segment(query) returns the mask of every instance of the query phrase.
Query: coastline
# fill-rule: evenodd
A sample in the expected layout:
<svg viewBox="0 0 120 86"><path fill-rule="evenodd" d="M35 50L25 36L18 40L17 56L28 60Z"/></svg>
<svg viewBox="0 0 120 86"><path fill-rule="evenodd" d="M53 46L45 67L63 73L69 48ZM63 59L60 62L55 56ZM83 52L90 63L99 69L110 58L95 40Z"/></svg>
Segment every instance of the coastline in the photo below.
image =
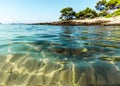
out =
<svg viewBox="0 0 120 86"><path fill-rule="evenodd" d="M108 26L119 26L120 24L120 16L117 17L108 18L104 18L102 17L91 19L82 19L84 20L80 19L75 20L61 21L52 22L38 23L32 23L29 25L64 25L62 26L66 25L70 26L75 25L73 26L82 25L95 25Z"/></svg>

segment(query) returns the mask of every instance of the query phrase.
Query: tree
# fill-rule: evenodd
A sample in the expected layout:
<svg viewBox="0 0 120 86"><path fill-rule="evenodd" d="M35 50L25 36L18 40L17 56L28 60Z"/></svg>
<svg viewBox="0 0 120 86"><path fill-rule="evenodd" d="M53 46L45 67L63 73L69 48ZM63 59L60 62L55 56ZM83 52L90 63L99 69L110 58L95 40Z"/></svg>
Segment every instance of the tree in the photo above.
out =
<svg viewBox="0 0 120 86"><path fill-rule="evenodd" d="M117 8L115 7L120 5L120 0L108 0L110 1L105 0L101 0L97 2L95 8L97 9L95 10L101 11L106 10L113 9Z"/></svg>
<svg viewBox="0 0 120 86"><path fill-rule="evenodd" d="M76 14L76 18L78 18L83 19L84 17L84 13L85 12L81 11L77 13Z"/></svg>
<svg viewBox="0 0 120 86"><path fill-rule="evenodd" d="M97 15L96 11L91 9L90 9L88 6L85 10L81 11L76 14L76 17L81 19L88 18L93 18L97 17Z"/></svg>
<svg viewBox="0 0 120 86"><path fill-rule="evenodd" d="M118 5L120 5L120 0L109 0L106 5L108 7L110 8L108 9L113 9Z"/></svg>
<svg viewBox="0 0 120 86"><path fill-rule="evenodd" d="M97 16L102 17L107 15L109 14L105 11L107 10L103 10L97 14L99 15Z"/></svg>
<svg viewBox="0 0 120 86"><path fill-rule="evenodd" d="M118 1L118 4L117 2L116 6L120 6L120 1Z"/></svg>
<svg viewBox="0 0 120 86"><path fill-rule="evenodd" d="M59 19L66 20L70 20L74 18L75 16L75 11L73 11L73 8L69 7L65 8L64 8L60 11L61 13L61 15Z"/></svg>
<svg viewBox="0 0 120 86"><path fill-rule="evenodd" d="M107 1L105 0L101 0L97 2L95 7L96 9L96 10L100 11L105 10Z"/></svg>
<svg viewBox="0 0 120 86"><path fill-rule="evenodd" d="M82 12L84 12L85 18L92 18L97 17L97 15L96 11L91 9L88 7Z"/></svg>

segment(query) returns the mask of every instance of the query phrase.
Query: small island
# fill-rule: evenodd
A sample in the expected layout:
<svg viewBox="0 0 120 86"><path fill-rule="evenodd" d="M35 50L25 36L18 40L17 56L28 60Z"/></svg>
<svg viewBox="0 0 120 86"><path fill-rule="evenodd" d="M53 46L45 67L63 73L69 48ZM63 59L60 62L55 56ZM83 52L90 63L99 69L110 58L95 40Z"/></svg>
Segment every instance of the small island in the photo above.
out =
<svg viewBox="0 0 120 86"><path fill-rule="evenodd" d="M108 25L106 26L113 25L120 25L120 1L118 0L111 0L107 1L105 0L101 0L97 2L95 6L96 10L94 10L88 7L85 9L81 11L77 12L74 11L72 7L68 7L64 8L60 11L61 15L59 19L59 21L53 22L37 23L33 23L31 24L40 25L101 25L105 26Z"/></svg>

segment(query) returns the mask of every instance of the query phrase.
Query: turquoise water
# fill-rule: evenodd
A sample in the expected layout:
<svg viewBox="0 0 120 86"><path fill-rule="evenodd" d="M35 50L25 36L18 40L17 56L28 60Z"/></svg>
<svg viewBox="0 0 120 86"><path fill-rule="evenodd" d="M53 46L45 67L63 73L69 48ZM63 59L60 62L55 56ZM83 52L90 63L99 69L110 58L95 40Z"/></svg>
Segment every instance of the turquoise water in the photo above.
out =
<svg viewBox="0 0 120 86"><path fill-rule="evenodd" d="M102 85L106 86L113 85L113 86L120 85L120 27L118 26L59 26L39 25L0 25L0 76L4 79L0 79L0 85L7 85L11 86L16 85L34 86L38 85L43 86L78 86L96 86L102 86ZM10 74L6 75L6 73L11 70ZM48 80L48 76L48 72L48 70L50 75ZM38 78L38 75L43 78ZM38 82L31 82L33 81L35 81L38 80ZM24 81L19 82L21 81L20 80L24 79ZM26 77L23 76L27 73ZM39 75L41 72L42 76ZM32 78L34 79L31 81L31 77ZM59 68L56 68L56 64L57 66ZM60 78L61 76L62 74L62 78ZM54 81L54 83L52 82L50 81ZM58 72L63 71L60 73ZM33 73L34 77L32 75ZM44 77L45 80L43 80ZM50 82L52 83L47 83Z"/></svg>

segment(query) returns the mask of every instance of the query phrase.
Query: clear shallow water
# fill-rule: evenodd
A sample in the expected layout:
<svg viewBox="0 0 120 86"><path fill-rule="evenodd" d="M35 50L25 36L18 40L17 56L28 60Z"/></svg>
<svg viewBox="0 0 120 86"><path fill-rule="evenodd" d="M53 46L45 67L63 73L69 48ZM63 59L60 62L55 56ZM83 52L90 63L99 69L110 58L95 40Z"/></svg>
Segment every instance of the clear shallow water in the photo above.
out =
<svg viewBox="0 0 120 86"><path fill-rule="evenodd" d="M34 86L38 85L43 86L78 86L89 86L114 85L112 86L120 85L120 31L120 27L118 26L108 26L104 27L100 26L58 26L36 25L0 25L0 78L0 85L11 85L9 86L17 85Z"/></svg>

